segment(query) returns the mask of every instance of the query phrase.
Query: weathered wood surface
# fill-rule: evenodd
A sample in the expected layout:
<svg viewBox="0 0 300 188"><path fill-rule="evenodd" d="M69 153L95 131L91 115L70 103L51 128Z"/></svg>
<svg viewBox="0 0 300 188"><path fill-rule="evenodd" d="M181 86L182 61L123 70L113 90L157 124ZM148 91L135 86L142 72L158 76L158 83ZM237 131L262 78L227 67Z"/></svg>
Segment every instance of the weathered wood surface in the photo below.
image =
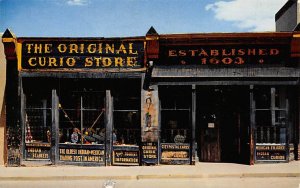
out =
<svg viewBox="0 0 300 188"><path fill-rule="evenodd" d="M221 153L220 136L220 132L218 123L213 123L215 127L211 128L206 125L205 129L203 126L201 133L200 134L200 140L201 147L200 145L201 151L201 161L210 162L220 162L221 160Z"/></svg>
<svg viewBox="0 0 300 188"><path fill-rule="evenodd" d="M300 77L300 69L289 67L259 67L237 68L207 68L200 66L192 66L181 68L183 67L174 66L170 67L166 66L161 66L157 67L154 67L152 74L153 78L159 77L160 78L169 78L167 77L178 78L182 77L189 78L227 78L225 77L234 78L262 78L279 77L283 78L287 77L291 78L292 77L296 78Z"/></svg>
<svg viewBox="0 0 300 188"><path fill-rule="evenodd" d="M24 71L20 72L20 76L23 77L35 77L64 78L141 78L142 73L145 69L140 70L142 71L134 72L122 72L124 73L119 72L103 71L104 72L99 71L89 72L81 71L71 72L65 71L67 72L53 71Z"/></svg>
<svg viewBox="0 0 300 188"><path fill-rule="evenodd" d="M59 145L58 147L59 139L59 110L58 112L59 105L59 101L56 90L52 90L52 104L51 113L52 113L51 117L52 121L51 142L51 159L54 164L58 162L59 158L58 156L59 154Z"/></svg>
<svg viewBox="0 0 300 188"><path fill-rule="evenodd" d="M7 166L19 166L21 162L21 151L20 151L22 136L20 133L22 132L20 118L21 114L20 113L21 106L20 102L21 98L20 93L21 93L20 82L20 78L18 77L17 62L16 50L15 42L15 38L13 38L13 34L8 30L6 30L2 37L3 42L5 50L7 71L6 78L6 86L5 90L6 104L6 123L7 155L7 161L5 162Z"/></svg>
<svg viewBox="0 0 300 188"><path fill-rule="evenodd" d="M105 164L108 166L110 166L112 161L111 162L112 156L112 150L113 140L112 136L113 124L113 98L110 90L106 90L106 96L105 100L106 106L105 117L104 124L105 122L106 133L105 156Z"/></svg>

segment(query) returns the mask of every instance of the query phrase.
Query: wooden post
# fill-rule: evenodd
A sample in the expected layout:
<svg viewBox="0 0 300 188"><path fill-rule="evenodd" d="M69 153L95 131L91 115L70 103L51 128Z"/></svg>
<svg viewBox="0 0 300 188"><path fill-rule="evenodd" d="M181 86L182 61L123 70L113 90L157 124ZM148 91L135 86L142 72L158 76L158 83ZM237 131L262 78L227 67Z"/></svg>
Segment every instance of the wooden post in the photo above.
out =
<svg viewBox="0 0 300 188"><path fill-rule="evenodd" d="M16 46L16 38L13 33L12 33L7 29L4 33L2 37L2 41L4 45L4 47L6 58L6 67L7 67L5 95L6 99L6 128L7 150L7 157L6 166L19 166L20 164L21 155L20 151L21 149L22 131L20 119L21 114L20 113L21 106L20 105L20 87L18 69L18 65L16 51L17 51Z"/></svg>
<svg viewBox="0 0 300 188"><path fill-rule="evenodd" d="M105 165L107 166L111 166L112 162L112 154L113 142L112 138L113 124L113 97L111 96L111 92L110 90L106 90L106 99L105 103L106 107L105 112L105 121L106 133L105 152Z"/></svg>
<svg viewBox="0 0 300 188"><path fill-rule="evenodd" d="M85 134L83 128L83 98L84 97L80 96L80 131L82 134L81 140L81 144L83 144L83 139L84 141L83 136Z"/></svg>
<svg viewBox="0 0 300 188"><path fill-rule="evenodd" d="M52 109L51 107L52 115L52 122L51 141L51 159L52 163L57 164L57 163L59 160L59 100L57 95L56 90L52 90Z"/></svg>
<svg viewBox="0 0 300 188"><path fill-rule="evenodd" d="M160 121L159 120L159 106L158 89L157 85L153 85L151 86L152 90L141 90L141 140L142 144L141 155L141 161L142 165L153 165L158 164L159 146ZM152 148L152 154L150 158L149 156L147 152L150 150L147 148Z"/></svg>
<svg viewBox="0 0 300 188"><path fill-rule="evenodd" d="M21 165L25 154L25 147L26 149L25 142L26 124L26 111L25 113L26 105L26 97L24 93L22 83L22 79L20 79L20 88L21 86L20 93L21 91L20 98L21 98L20 101L20 117L21 131L22 129L21 133L20 150L20 163Z"/></svg>
<svg viewBox="0 0 300 188"><path fill-rule="evenodd" d="M255 142L254 138L255 122L255 105L253 89L253 85L250 85L250 124L249 137L249 141L250 159L249 164L252 165L254 165L255 159L254 154L255 156Z"/></svg>
<svg viewBox="0 0 300 188"><path fill-rule="evenodd" d="M295 65L299 67L300 63L300 37L299 32L295 32L294 34L293 32L293 37L291 43L291 62L294 62L291 64L297 64ZM300 87L298 87L298 92L297 96L298 104L297 122L296 120L297 124L295 127L296 136L295 134L296 155L296 159L299 160L300 160Z"/></svg>
<svg viewBox="0 0 300 188"><path fill-rule="evenodd" d="M289 113L289 102L287 98L285 101L286 104L285 117L286 134L286 162L289 162L290 150L290 142L289 144L290 136L290 132L289 121L290 123L289 116L290 118Z"/></svg>
<svg viewBox="0 0 300 188"><path fill-rule="evenodd" d="M297 117L297 121L296 119L297 125L295 127L295 131L296 133L295 138L296 144L295 142L296 148L295 147L296 151L296 159L299 160L300 160L300 88L298 85L297 92L298 90L297 95L297 100L298 104L297 108L298 110Z"/></svg>
<svg viewBox="0 0 300 188"><path fill-rule="evenodd" d="M192 117L192 128L191 132L193 134L191 135L192 137L191 141L192 147L192 153L191 164L195 164L196 156L197 155L196 152L195 136L196 120L196 86L194 85L192 85L192 115L191 113Z"/></svg>

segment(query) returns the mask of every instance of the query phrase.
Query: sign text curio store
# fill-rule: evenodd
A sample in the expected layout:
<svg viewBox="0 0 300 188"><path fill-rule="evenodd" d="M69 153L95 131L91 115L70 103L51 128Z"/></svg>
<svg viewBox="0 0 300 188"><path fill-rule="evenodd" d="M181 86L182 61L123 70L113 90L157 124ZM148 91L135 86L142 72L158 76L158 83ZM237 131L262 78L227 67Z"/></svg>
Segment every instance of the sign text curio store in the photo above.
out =
<svg viewBox="0 0 300 188"><path fill-rule="evenodd" d="M211 45L197 46L199 45L191 46L165 46L161 48L161 52L160 57L162 57L161 65L225 65L230 66L234 65L239 66L252 64L250 65L275 64L279 64L288 63L289 51L289 46L279 45L227 45Z"/></svg>
<svg viewBox="0 0 300 188"><path fill-rule="evenodd" d="M143 61L143 42L131 41L122 41L118 40L114 41L82 41L79 40L75 41L26 41L22 43L21 62L21 69L60 69L62 68L73 69L79 68L84 69L113 68L141 68Z"/></svg>

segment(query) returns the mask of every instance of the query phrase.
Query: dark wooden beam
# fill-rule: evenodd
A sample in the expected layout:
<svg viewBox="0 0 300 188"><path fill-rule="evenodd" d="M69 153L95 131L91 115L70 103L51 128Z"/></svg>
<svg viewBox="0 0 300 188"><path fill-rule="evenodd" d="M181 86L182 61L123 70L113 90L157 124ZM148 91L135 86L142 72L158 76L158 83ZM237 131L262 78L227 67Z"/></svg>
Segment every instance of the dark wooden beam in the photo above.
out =
<svg viewBox="0 0 300 188"><path fill-rule="evenodd" d="M233 85L231 86L238 85L299 85L299 80L283 80L279 81L270 79L269 81L248 80L242 81L235 81L229 80L223 79L225 80L215 81L211 81L207 80L203 81L183 81L179 82L165 81L156 81L158 80L153 81L153 84L160 85L201 85L205 86L210 85L219 85L228 86Z"/></svg>
<svg viewBox="0 0 300 188"><path fill-rule="evenodd" d="M51 112L52 116L52 120L51 143L51 159L52 163L57 164L59 160L59 98L58 98L56 90L52 90L52 105Z"/></svg>
<svg viewBox="0 0 300 188"><path fill-rule="evenodd" d="M256 142L255 135L255 112L256 104L255 106L254 96L253 85L250 85L249 89L250 89L250 123L249 140L249 148L250 158L249 163L250 165L254 165L255 161L255 140Z"/></svg>
<svg viewBox="0 0 300 188"><path fill-rule="evenodd" d="M196 66L190 66L185 68L173 66L161 66L159 67L154 67L152 74L152 78L210 78L224 78L228 77L237 78L265 78L276 77L274 78L283 77L287 77L292 78L290 77L299 78L300 76L300 69L291 67L283 67L285 66L277 67L260 67L228 68L219 68Z"/></svg>
<svg viewBox="0 0 300 188"><path fill-rule="evenodd" d="M192 115L191 113L192 119L192 123L191 121L192 127L192 132L191 130L192 136L192 142L191 140L192 146L192 155L191 164L195 164L196 156L196 146L195 141L196 143L195 139L196 123L196 85L192 85Z"/></svg>
<svg viewBox="0 0 300 188"><path fill-rule="evenodd" d="M112 164L112 156L113 140L112 136L113 126L113 98L110 90L106 90L106 96L105 100L106 102L105 117L105 121L106 133L105 152L106 159L105 160L106 166L111 166Z"/></svg>
<svg viewBox="0 0 300 188"><path fill-rule="evenodd" d="M22 155L20 151L21 151L22 130L20 119L21 103L20 105L21 97L20 79L18 76L18 65L16 51L16 39L13 33L8 30L6 30L2 38L2 41L4 45L4 49L6 58L6 86L5 90L6 114L6 135L5 139L7 140L7 148L4 149L7 150L7 158L5 163L9 166L20 166L21 160Z"/></svg>

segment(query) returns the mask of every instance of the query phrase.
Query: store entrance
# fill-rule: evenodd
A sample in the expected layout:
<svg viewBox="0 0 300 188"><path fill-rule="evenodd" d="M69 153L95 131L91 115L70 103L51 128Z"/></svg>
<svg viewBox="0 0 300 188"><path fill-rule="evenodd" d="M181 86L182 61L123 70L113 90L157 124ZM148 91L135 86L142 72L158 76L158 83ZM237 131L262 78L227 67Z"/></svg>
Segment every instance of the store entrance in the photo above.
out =
<svg viewBox="0 0 300 188"><path fill-rule="evenodd" d="M197 88L197 110L196 119L197 123L196 128L196 140L198 144L198 155L200 161L209 162L224 162L245 163L249 163L249 156L250 156L248 128L250 124L249 111L249 87L243 86L203 86Z"/></svg>

